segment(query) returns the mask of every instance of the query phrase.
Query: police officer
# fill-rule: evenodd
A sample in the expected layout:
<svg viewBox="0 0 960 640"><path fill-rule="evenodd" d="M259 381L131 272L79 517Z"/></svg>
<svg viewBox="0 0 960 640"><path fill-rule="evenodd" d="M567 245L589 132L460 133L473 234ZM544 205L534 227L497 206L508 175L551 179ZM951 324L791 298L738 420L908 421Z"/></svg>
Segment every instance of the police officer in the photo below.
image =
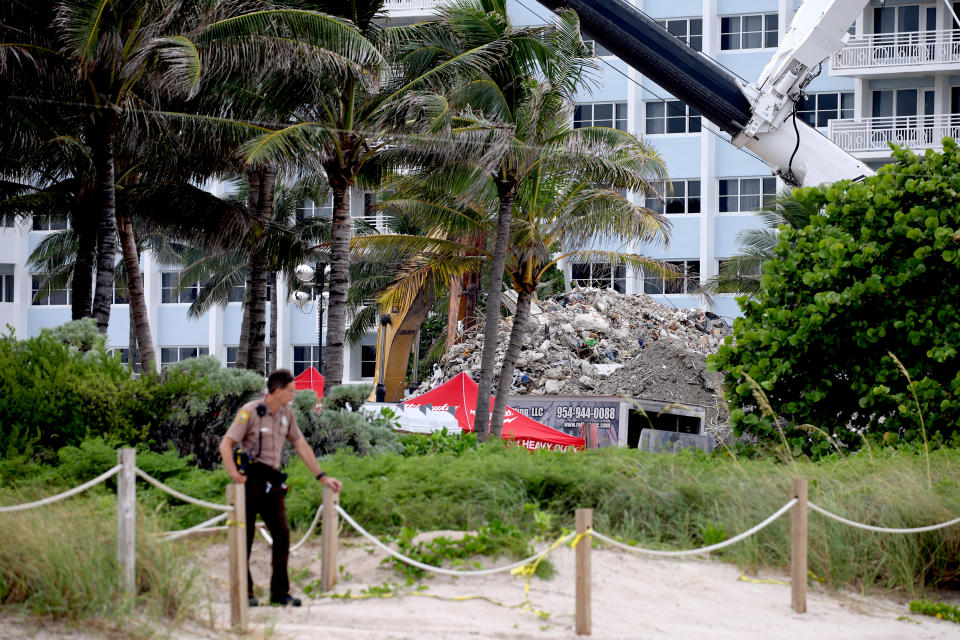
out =
<svg viewBox="0 0 960 640"><path fill-rule="evenodd" d="M260 515L273 538L270 604L300 606L301 602L289 594L288 562L290 534L285 511L286 475L279 471L284 440L292 443L295 451L319 481L337 492L341 490L342 483L321 470L313 451L297 426L296 419L290 405L295 393L294 377L288 370L280 369L271 373L267 380L267 392L262 400L255 400L243 405L220 443L219 450L225 467L234 483L245 485L248 571L248 596L251 607L258 604L253 592L253 583L249 571L249 560L255 529L256 515ZM233 449L238 443L250 460L242 474L235 463Z"/></svg>

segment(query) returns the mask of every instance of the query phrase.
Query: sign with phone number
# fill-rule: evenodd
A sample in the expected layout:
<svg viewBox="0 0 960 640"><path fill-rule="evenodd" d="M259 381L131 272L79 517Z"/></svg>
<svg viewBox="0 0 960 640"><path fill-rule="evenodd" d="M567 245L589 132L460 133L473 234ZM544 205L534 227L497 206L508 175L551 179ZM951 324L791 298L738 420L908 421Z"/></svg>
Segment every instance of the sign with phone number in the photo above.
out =
<svg viewBox="0 0 960 640"><path fill-rule="evenodd" d="M596 440L598 446L617 446L620 430L619 419L620 403L608 400L592 400L588 398L550 400L533 397L512 397L509 406L520 413L567 434Z"/></svg>

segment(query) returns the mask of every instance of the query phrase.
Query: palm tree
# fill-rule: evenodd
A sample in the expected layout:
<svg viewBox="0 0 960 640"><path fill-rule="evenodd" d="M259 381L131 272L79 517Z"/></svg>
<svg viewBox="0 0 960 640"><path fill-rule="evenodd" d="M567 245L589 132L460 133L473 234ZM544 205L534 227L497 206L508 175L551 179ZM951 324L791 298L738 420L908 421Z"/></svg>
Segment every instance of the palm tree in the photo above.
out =
<svg viewBox="0 0 960 640"><path fill-rule="evenodd" d="M808 224L813 216L820 215L819 211L813 210L804 202L796 198L793 190L781 192L774 200L765 205L757 212L765 224L762 228L742 230L735 238L740 249L738 253L722 263L718 275L711 278L702 287L709 293L731 293L755 299L759 296L763 262L774 257L775 249L779 243L779 227L784 224L800 229Z"/></svg>
<svg viewBox="0 0 960 640"><path fill-rule="evenodd" d="M438 86L462 77L475 77L503 49L500 44L486 44L467 51L443 51L440 61L425 67L415 55L402 56L414 35L421 33L421 26L381 28L373 20L384 4L381 0L363 1L355 0L347 3L321 2L304 4L328 10L335 15L353 20L360 32L383 52L383 62L370 74L364 77L346 74L321 73L305 84L314 91L290 117L295 123L250 141L245 147L248 161L292 164L324 170L333 194L333 214L331 222L329 306L327 333L328 354L323 370L328 390L341 383L349 287L350 192L355 185L376 189L385 166L401 162L409 139L411 114L430 122L436 120L428 117L437 106L432 91ZM427 102L417 102L427 93Z"/></svg>
<svg viewBox="0 0 960 640"><path fill-rule="evenodd" d="M593 156L605 158L603 165L584 160L578 165L547 159L531 171L520 185L512 207L511 237L504 270L518 298L509 342L501 369L491 422L493 434L499 437L516 360L525 339L531 303L545 274L561 259L590 260L640 267L663 274L669 270L659 262L636 254L590 249L599 235L625 243L667 243L670 224L666 218L648 209L631 203L620 190L663 179L666 169L655 151L629 134L612 129L568 130L569 109L555 115L547 137L575 136L592 139ZM480 234L494 228L501 201L494 176L479 168L460 167L424 175L397 177L397 188L385 196L384 204L434 224L434 230L428 234L371 236L355 240L355 246L370 257L389 260L404 254L406 262L384 297L386 305L400 304L428 284L437 288L463 274L480 269L492 260L492 255L470 241L468 231Z"/></svg>
<svg viewBox="0 0 960 640"><path fill-rule="evenodd" d="M494 42L508 42L507 54L481 77L467 84L457 95L462 105L481 111L484 121L466 114L458 117L462 128L471 131L493 125L510 129L510 139L499 151L496 161L488 167L496 188L499 203L489 276L475 429L479 439L486 440L489 435L489 412L484 400L491 392L499 322L503 272L507 258L514 201L523 182L545 163L557 163L572 168L585 163L592 152L593 134L558 132L552 124L575 98L577 91L584 88L598 67L596 59L580 37L579 20L573 12L562 12L551 29L519 29L510 25L504 0L479 0L474 3L455 4L440 10L440 21L467 48ZM605 166L603 158L594 158L596 166ZM641 186L643 181L634 181L630 188Z"/></svg>

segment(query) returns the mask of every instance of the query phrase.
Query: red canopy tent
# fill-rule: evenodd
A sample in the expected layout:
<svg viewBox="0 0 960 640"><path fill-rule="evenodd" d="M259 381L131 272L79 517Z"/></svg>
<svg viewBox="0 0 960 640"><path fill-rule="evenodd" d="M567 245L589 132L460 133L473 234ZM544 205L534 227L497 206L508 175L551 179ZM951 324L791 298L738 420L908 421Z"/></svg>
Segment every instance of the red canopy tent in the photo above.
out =
<svg viewBox="0 0 960 640"><path fill-rule="evenodd" d="M403 401L405 406L431 405L434 411L445 411L452 407L456 407L456 417L461 428L466 431L473 431L478 391L478 385L467 374L462 372L444 384L413 399ZM507 407L505 413L502 438L514 441L531 450L544 448L553 450L584 449L585 439L566 434L534 420ZM491 411L494 400L492 396L490 400Z"/></svg>
<svg viewBox="0 0 960 640"><path fill-rule="evenodd" d="M304 390L308 389L312 390L316 393L318 400L322 399L324 390L324 378L315 367L311 366L294 378L295 390Z"/></svg>

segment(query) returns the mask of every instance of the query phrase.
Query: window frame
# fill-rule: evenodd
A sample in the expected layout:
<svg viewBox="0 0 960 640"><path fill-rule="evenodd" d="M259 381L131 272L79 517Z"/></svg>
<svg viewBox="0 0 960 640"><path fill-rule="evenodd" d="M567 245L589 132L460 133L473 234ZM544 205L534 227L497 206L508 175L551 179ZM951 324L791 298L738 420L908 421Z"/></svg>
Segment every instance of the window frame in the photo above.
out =
<svg viewBox="0 0 960 640"><path fill-rule="evenodd" d="M659 295L680 295L684 296L699 295L700 259L683 259L679 260L663 260L667 264L675 266L682 266L683 275L670 279L669 283L681 283L681 291L669 290L676 287L669 284L665 278L658 275L648 275L644 269L642 281L643 285L643 293L650 296ZM696 287L691 287L690 282L695 279ZM659 283L651 287L655 281ZM692 268L693 263L696 267Z"/></svg>
<svg viewBox="0 0 960 640"><path fill-rule="evenodd" d="M761 207L774 199L777 194L777 178L772 176L744 176L740 177L729 177L717 178L717 214L752 214L757 212ZM743 181L753 181L760 180L759 192L744 194ZM737 194L722 194L724 182L737 181ZM759 203L756 207L744 208L742 202L744 196L753 197L755 194L759 199ZM737 209L724 209L724 198L735 198L737 202ZM765 184L772 184L772 191L768 192L764 190Z"/></svg>
<svg viewBox="0 0 960 640"><path fill-rule="evenodd" d="M617 293L626 294L626 265L620 264L614 265L608 261L570 262L570 286L574 287L608 289L613 288ZM588 276L575 276L575 270L584 267L588 268ZM594 273L598 269L601 273Z"/></svg>
<svg viewBox="0 0 960 640"><path fill-rule="evenodd" d="M374 378L376 374L376 344L360 344L360 356L359 360L360 368L360 378ZM364 355L372 355L372 359ZM369 375L365 372L369 370Z"/></svg>
<svg viewBox="0 0 960 640"><path fill-rule="evenodd" d="M293 350L292 369L294 376L298 375L307 369L308 367L313 366L319 361L319 346L315 344L310 345L304 344L291 345ZM309 361L297 358L297 349L309 349Z"/></svg>
<svg viewBox="0 0 960 640"><path fill-rule="evenodd" d="M611 118L601 118L600 121L605 122L609 120L611 123L608 128L613 128L624 132L628 131L628 109L626 101L603 101L599 102L590 102L578 103L575 105L573 118L573 128L598 127L603 127L608 125L598 125L595 115L596 106L611 106L612 110L611 114ZM578 113L582 113L589 108L590 114L589 120L582 118L578 119ZM620 114L622 107L622 117ZM622 123L622 127L617 126Z"/></svg>
<svg viewBox="0 0 960 640"><path fill-rule="evenodd" d="M185 361L187 359L209 355L209 345L167 345L165 346L160 346L160 364L161 370L174 364ZM170 350L177 350L177 360L167 360L164 356L169 354ZM184 350L196 350L196 354L184 356Z"/></svg>
<svg viewBox="0 0 960 640"><path fill-rule="evenodd" d="M720 51L749 51L767 49L776 49L779 45L779 16L777 12L755 12L742 14L720 15ZM761 29L748 31L744 29L745 18L761 17ZM744 46L744 35L760 34L760 46ZM736 30L724 31L725 24L731 24L733 20L737 21ZM736 36L736 46L730 46L731 39ZM771 35L775 37L772 45L769 40ZM768 24L771 19L775 23L773 27Z"/></svg>
<svg viewBox="0 0 960 640"><path fill-rule="evenodd" d="M699 215L703 211L702 200L702 182L698 177L688 179L675 179L670 181L673 189L671 193L666 193L666 185L662 181L651 185L657 188L664 197L665 202L661 203L655 192L643 193L643 205L656 213L664 215ZM669 211L670 207L679 205L682 207L683 211ZM696 211L691 210L691 202L696 202ZM695 184L696 195L691 195L692 188ZM678 189L678 185L682 185L683 189ZM684 193L678 196L679 191Z"/></svg>
<svg viewBox="0 0 960 640"><path fill-rule="evenodd" d="M4 269L0 274L0 304L12 303L15 301L16 265L11 263L0 264ZM9 273L7 273L7 268L9 268Z"/></svg>
<svg viewBox="0 0 960 640"><path fill-rule="evenodd" d="M668 32L698 51L702 51L703 35L703 17L689 17L665 18L654 21L659 25L668 31ZM671 30L671 25L682 22L686 23L685 33L682 35ZM692 27L694 22L699 23L699 34L692 34Z"/></svg>
<svg viewBox="0 0 960 640"><path fill-rule="evenodd" d="M830 120L854 119L854 97L853 91L823 91L806 93L802 96L806 100L813 99L815 104L812 109L801 109L799 103L796 110L798 119L802 120L812 127L819 128L826 128ZM833 109L820 107L821 98L826 96L837 96L837 106ZM837 116L828 120L821 126L819 122L824 112L836 112ZM850 105L844 109L843 105L845 96L849 98ZM812 113L812 122L805 116ZM844 113L849 114L844 117Z"/></svg>
<svg viewBox="0 0 960 640"><path fill-rule="evenodd" d="M702 116L694 109L680 100L646 100L644 104L644 125L645 135L675 135L698 134L702 131ZM683 131L670 131L670 124L683 120ZM652 106L662 107L662 114L658 116L651 116ZM651 131L651 122L662 122L661 131ZM682 114L678 114L678 110L682 110Z"/></svg>
<svg viewBox="0 0 960 640"><path fill-rule="evenodd" d="M31 306L70 306L72 303L72 287L50 289L38 302L36 297L40 289L38 281L40 277L36 274L31 274ZM64 292L65 302L51 302L52 297L56 295L59 296L60 292Z"/></svg>

